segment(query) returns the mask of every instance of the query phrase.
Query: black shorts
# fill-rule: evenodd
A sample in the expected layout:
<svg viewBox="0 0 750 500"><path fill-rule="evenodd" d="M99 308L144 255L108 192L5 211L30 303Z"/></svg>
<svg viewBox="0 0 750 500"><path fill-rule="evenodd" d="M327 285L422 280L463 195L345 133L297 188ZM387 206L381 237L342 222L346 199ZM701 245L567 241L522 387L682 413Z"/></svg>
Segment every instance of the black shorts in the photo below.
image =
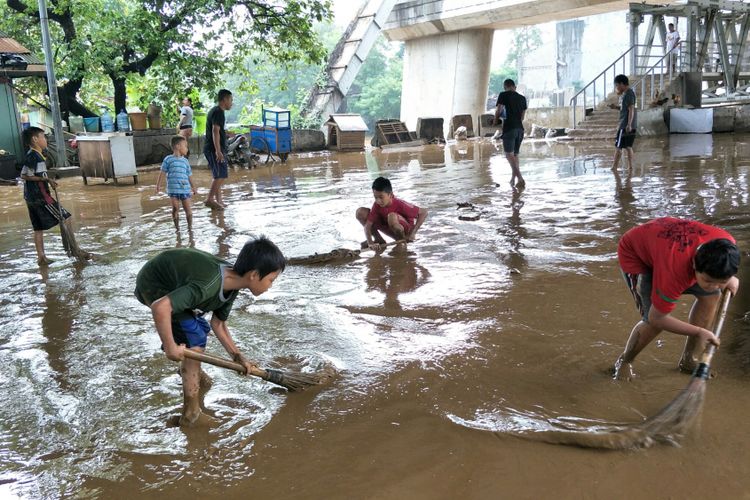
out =
<svg viewBox="0 0 750 500"><path fill-rule="evenodd" d="M615 141L615 147L618 149L623 149L630 148L633 146L636 135L635 129L628 133L623 129L618 129Z"/></svg>
<svg viewBox="0 0 750 500"><path fill-rule="evenodd" d="M515 128L507 131L503 131L502 137L503 147L505 153L512 153L515 155L519 154L521 144L523 140L524 134L524 128Z"/></svg>
<svg viewBox="0 0 750 500"><path fill-rule="evenodd" d="M32 226L34 231L40 231L49 229L57 225L61 219L63 220L68 219L71 215L63 207L56 204L27 204L29 214Z"/></svg>

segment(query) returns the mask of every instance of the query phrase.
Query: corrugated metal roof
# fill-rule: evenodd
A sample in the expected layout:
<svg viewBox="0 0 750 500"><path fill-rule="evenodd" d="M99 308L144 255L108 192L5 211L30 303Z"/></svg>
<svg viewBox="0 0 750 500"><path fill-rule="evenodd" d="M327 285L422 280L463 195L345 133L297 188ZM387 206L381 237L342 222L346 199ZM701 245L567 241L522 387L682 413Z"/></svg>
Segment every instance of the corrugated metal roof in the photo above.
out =
<svg viewBox="0 0 750 500"><path fill-rule="evenodd" d="M361 131L367 131L369 130L366 124L359 114L332 114L327 123L334 122L342 132Z"/></svg>
<svg viewBox="0 0 750 500"><path fill-rule="evenodd" d="M0 52L12 53L17 54L29 54L30 51L24 47L14 39L0 33Z"/></svg>

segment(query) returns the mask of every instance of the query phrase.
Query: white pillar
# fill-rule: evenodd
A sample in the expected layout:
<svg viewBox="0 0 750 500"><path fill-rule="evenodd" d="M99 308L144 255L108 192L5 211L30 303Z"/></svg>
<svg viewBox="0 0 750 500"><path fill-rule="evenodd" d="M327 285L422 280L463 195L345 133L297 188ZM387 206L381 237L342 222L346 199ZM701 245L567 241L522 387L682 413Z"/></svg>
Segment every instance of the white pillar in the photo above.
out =
<svg viewBox="0 0 750 500"><path fill-rule="evenodd" d="M489 29L475 29L409 40L405 42L405 46L401 106L401 120L405 122L409 130L415 130L418 117L444 117L444 127L446 133L451 117L458 114L471 114L475 123L478 115L486 111L493 36L494 31Z"/></svg>

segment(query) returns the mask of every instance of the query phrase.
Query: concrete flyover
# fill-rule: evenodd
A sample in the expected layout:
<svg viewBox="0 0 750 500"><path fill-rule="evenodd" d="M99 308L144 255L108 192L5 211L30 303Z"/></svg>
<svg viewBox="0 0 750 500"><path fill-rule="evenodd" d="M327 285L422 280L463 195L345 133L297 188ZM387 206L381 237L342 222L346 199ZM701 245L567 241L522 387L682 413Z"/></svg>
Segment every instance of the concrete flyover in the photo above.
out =
<svg viewBox="0 0 750 500"><path fill-rule="evenodd" d="M446 125L454 114L470 114L475 117L485 112L494 30L507 29L628 9L629 2L625 0L404 0L396 4L381 31L388 40L405 42L401 113L401 118L412 131L419 117L442 117Z"/></svg>

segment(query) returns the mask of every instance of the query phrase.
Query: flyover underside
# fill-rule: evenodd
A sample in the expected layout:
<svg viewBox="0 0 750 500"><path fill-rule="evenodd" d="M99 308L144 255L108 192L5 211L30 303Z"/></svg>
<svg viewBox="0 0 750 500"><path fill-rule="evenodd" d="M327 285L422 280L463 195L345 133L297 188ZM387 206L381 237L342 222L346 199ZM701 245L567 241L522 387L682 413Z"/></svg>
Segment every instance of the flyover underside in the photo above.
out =
<svg viewBox="0 0 750 500"><path fill-rule="evenodd" d="M384 35L391 41L405 40L471 29L509 29L527 25L533 25L551 21L564 20L628 9L629 1L625 0L499 0L491 1L469 0L418 0L400 3L395 6L384 27Z"/></svg>
<svg viewBox="0 0 750 500"><path fill-rule="evenodd" d="M410 130L414 130L419 117L443 117L446 131L451 117L458 114L470 114L475 121L478 115L485 112L493 36L493 30L466 30L459 33L451 33L408 41L405 46L401 107L401 120L405 122Z"/></svg>

